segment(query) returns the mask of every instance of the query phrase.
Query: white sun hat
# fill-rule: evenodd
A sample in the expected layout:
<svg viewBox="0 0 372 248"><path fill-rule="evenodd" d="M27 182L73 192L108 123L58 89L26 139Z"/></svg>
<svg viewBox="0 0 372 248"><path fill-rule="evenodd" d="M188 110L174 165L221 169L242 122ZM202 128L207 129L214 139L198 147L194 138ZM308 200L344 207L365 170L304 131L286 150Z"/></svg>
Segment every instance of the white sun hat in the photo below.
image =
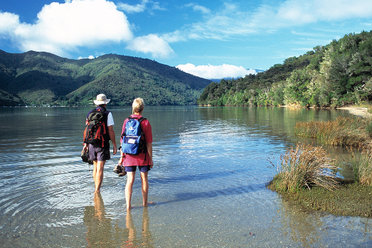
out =
<svg viewBox="0 0 372 248"><path fill-rule="evenodd" d="M95 101L94 99L94 103L97 105L100 105L107 104L111 101L110 100L109 98L108 100L105 94L100 94L98 95L97 96Z"/></svg>

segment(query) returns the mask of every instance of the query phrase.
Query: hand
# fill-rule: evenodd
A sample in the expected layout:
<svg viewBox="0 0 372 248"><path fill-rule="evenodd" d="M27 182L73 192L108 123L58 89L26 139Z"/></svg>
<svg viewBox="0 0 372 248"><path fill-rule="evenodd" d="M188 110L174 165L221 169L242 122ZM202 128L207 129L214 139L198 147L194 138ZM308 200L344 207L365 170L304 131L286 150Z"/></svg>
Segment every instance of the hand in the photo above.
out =
<svg viewBox="0 0 372 248"><path fill-rule="evenodd" d="M117 147L118 146L114 145L113 150L113 151L114 156L117 152Z"/></svg>

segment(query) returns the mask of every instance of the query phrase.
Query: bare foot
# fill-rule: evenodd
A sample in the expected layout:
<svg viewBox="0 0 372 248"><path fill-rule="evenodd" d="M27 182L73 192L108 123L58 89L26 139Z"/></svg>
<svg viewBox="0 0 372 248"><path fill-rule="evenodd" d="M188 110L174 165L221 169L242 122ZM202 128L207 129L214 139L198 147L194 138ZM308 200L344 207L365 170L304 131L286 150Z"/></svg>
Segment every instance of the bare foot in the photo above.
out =
<svg viewBox="0 0 372 248"><path fill-rule="evenodd" d="M144 207L148 207L149 206L157 204L154 202L149 202L146 204L142 206Z"/></svg>

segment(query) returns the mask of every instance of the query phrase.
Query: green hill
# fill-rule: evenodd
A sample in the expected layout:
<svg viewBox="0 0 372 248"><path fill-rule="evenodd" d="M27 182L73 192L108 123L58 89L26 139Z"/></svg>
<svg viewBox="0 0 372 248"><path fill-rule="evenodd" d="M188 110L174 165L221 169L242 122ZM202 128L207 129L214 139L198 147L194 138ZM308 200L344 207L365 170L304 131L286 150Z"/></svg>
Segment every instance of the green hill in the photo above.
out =
<svg viewBox="0 0 372 248"><path fill-rule="evenodd" d="M274 65L267 71L235 80L223 80L219 83L212 83L207 86L198 100L199 105L250 105L259 106L282 105L295 105L325 107L333 106L333 107L372 101L372 32L363 32L359 34L350 34L337 41L335 40L325 46L319 46L301 56L286 59L283 64Z"/></svg>
<svg viewBox="0 0 372 248"><path fill-rule="evenodd" d="M196 99L200 96L202 89L211 81L182 72L176 68L161 64L151 60L126 56L112 55L105 55L91 60L87 59L77 60L66 59L49 53L31 51L19 54L11 54L0 50L0 105L87 105L92 103L92 99L99 93L105 93L111 99L113 105L129 105L135 97L143 97L147 105L183 105L196 104Z"/></svg>

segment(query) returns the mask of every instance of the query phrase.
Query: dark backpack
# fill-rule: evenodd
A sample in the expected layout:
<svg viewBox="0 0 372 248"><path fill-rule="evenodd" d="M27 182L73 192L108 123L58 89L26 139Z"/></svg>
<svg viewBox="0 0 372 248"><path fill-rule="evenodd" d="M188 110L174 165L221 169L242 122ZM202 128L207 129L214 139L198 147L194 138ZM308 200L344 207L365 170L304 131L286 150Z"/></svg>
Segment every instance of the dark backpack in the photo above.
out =
<svg viewBox="0 0 372 248"><path fill-rule="evenodd" d="M86 143L91 144L97 147L104 147L106 140L106 135L105 112L100 109L94 109L89 113L87 117L86 126L84 132L84 141L82 142Z"/></svg>
<svg viewBox="0 0 372 248"><path fill-rule="evenodd" d="M136 155L140 153L145 153L146 151L146 144L144 135L142 131L141 124L141 122L146 119L142 117L139 119L128 117L127 120L124 131L122 134L122 141L121 148L123 153L128 154Z"/></svg>

